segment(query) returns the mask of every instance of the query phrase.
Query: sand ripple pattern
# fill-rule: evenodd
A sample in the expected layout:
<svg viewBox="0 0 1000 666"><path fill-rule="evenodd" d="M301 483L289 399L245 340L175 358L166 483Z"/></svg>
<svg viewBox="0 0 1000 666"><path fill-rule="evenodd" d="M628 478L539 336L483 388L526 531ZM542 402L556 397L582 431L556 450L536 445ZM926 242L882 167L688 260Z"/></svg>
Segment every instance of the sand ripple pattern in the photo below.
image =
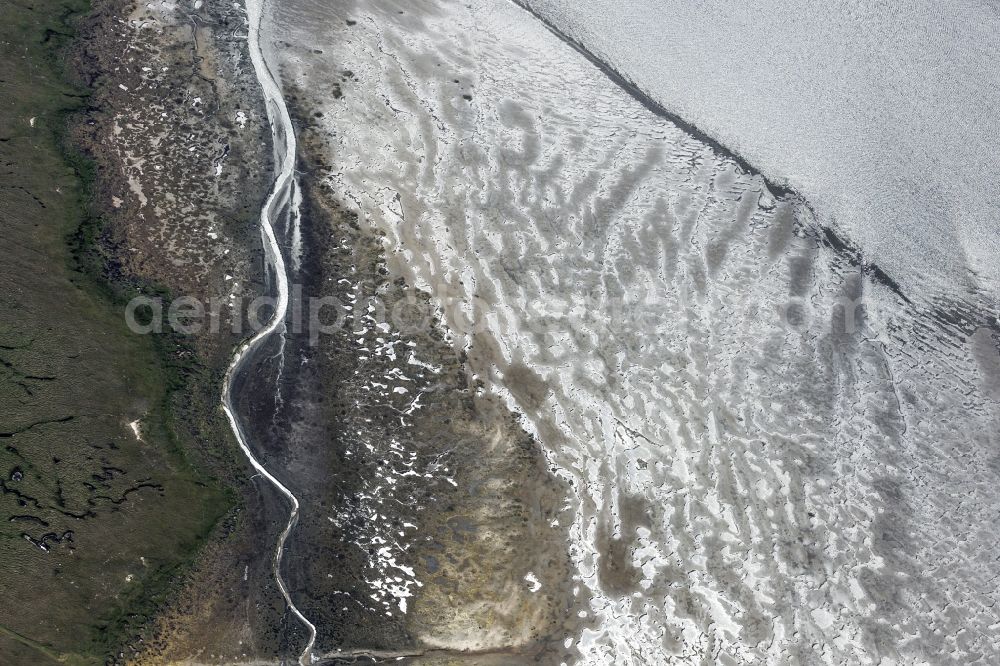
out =
<svg viewBox="0 0 1000 666"><path fill-rule="evenodd" d="M623 94L585 60L511 3L327 3L291 0L276 11L271 36L297 46L282 51L284 82L311 97L330 140L331 169L322 179L369 224L386 231L398 267L437 296L457 345L470 348L470 363L519 411L547 449L554 470L573 481L571 547L589 627L565 640L580 663L994 663L1000 656L995 527L998 516L997 404L1000 382L996 327L969 311L952 312L938 299L904 299L871 279L831 244L802 202L776 200L763 182Z"/></svg>

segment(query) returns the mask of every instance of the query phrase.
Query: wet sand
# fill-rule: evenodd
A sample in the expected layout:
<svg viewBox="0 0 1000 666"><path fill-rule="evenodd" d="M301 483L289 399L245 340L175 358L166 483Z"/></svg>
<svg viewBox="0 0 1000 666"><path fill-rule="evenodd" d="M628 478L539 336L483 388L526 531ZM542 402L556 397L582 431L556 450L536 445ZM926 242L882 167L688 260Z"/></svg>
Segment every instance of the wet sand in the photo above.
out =
<svg viewBox="0 0 1000 666"><path fill-rule="evenodd" d="M963 303L962 294L917 301L886 280L863 255L823 229L805 201L769 189L763 179L632 99L568 46L516 7L483 3L317 3L302 1L275 6L271 33L285 88L308 119L302 128L326 148L310 176L364 228L384 235L387 274L430 293L464 366L544 447L548 468L572 490L567 513L559 516L573 564L572 583L588 627L554 631L579 663L647 663L672 658L787 663L978 658L1000 653L989 629L998 622L994 602L980 585L995 575L990 525L997 505L995 457L997 329L987 315Z"/></svg>

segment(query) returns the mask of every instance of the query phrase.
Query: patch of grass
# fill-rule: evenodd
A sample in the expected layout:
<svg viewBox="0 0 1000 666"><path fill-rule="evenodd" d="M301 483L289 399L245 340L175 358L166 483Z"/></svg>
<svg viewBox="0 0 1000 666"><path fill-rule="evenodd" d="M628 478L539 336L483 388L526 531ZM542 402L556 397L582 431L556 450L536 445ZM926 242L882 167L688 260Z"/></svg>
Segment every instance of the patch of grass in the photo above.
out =
<svg viewBox="0 0 1000 666"><path fill-rule="evenodd" d="M72 37L72 21L89 7L79 0L38 0L0 5L0 251L5 260L0 266L0 581L0 663L12 666L43 663L104 664L156 612L219 519L234 504L233 494L195 465L190 455L199 433L225 434L215 425L214 372L201 366L188 341L175 337L133 335L126 327L121 306L132 294L152 289L117 276L112 256L101 249L102 220L90 211L93 166L66 145L67 117L87 104L87 93L65 83L63 49ZM141 439L131 429L137 420Z"/></svg>

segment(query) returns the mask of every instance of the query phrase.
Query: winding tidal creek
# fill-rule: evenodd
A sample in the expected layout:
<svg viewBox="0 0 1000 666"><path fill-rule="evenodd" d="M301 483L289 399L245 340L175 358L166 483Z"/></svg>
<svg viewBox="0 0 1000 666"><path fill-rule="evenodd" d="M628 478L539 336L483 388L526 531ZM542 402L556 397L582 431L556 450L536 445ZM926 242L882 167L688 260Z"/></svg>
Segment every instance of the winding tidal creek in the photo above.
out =
<svg viewBox="0 0 1000 666"><path fill-rule="evenodd" d="M272 132L275 163L275 180L260 214L261 233L265 255L265 262L275 295L275 308L270 321L237 349L227 370L223 385L222 404L238 443L254 469L277 489L292 504L288 522L278 539L273 560L273 568L277 584L291 612L308 630L309 638L299 659L301 665L313 663L311 654L316 636L316 628L297 608L283 580L281 568L285 544L299 517L300 503L296 496L258 460L253 451L253 442L242 423L233 404L233 379L250 364L271 338L277 336L281 338L281 354L284 348L285 323L289 302L289 282L281 249L275 235L275 225L282 214L293 215L295 211L287 211L295 187L294 166L296 151L295 135L284 99L260 47L259 30L263 12L263 0L246 0L248 19L248 47L254 70L262 91Z"/></svg>

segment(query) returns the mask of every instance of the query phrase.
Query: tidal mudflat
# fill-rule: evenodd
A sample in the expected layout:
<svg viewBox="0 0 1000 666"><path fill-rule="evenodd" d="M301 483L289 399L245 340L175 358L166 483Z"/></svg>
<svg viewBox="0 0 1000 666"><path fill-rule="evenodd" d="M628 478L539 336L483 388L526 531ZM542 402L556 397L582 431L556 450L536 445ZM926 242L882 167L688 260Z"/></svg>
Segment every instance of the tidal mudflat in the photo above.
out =
<svg viewBox="0 0 1000 666"><path fill-rule="evenodd" d="M836 208L795 191L796 174L758 172L739 154L738 115L718 137L701 132L666 98L633 87L603 43L547 2L511 2L296 0L225 3L99 0L84 18L57 21L17 5L2 40L3 85L17 93L0 114L4 256L0 344L2 558L6 598L0 613L0 663L337 664L994 663L1000 656L996 549L1000 336L991 274L955 264L901 274L898 249L836 222ZM175 302L223 303L221 326L140 334L117 317L135 297ZM689 103L703 78L681 72ZM47 16L84 8L55 3Z"/></svg>
<svg viewBox="0 0 1000 666"><path fill-rule="evenodd" d="M514 5L489 3L300 3L275 4L269 35L285 89L302 111L304 132L321 156L309 182L383 240L387 271L431 295L452 343L486 395L498 396L543 446L550 472L571 489L559 527L568 529L575 608L584 627L552 630L571 655L552 658L585 663L662 663L667 660L718 659L738 663L984 660L997 656L995 598L981 583L996 575L990 526L996 515L997 331L995 320L963 301L909 295L859 248L822 224L805 200L742 168L737 160L658 115L611 83L599 69Z"/></svg>

